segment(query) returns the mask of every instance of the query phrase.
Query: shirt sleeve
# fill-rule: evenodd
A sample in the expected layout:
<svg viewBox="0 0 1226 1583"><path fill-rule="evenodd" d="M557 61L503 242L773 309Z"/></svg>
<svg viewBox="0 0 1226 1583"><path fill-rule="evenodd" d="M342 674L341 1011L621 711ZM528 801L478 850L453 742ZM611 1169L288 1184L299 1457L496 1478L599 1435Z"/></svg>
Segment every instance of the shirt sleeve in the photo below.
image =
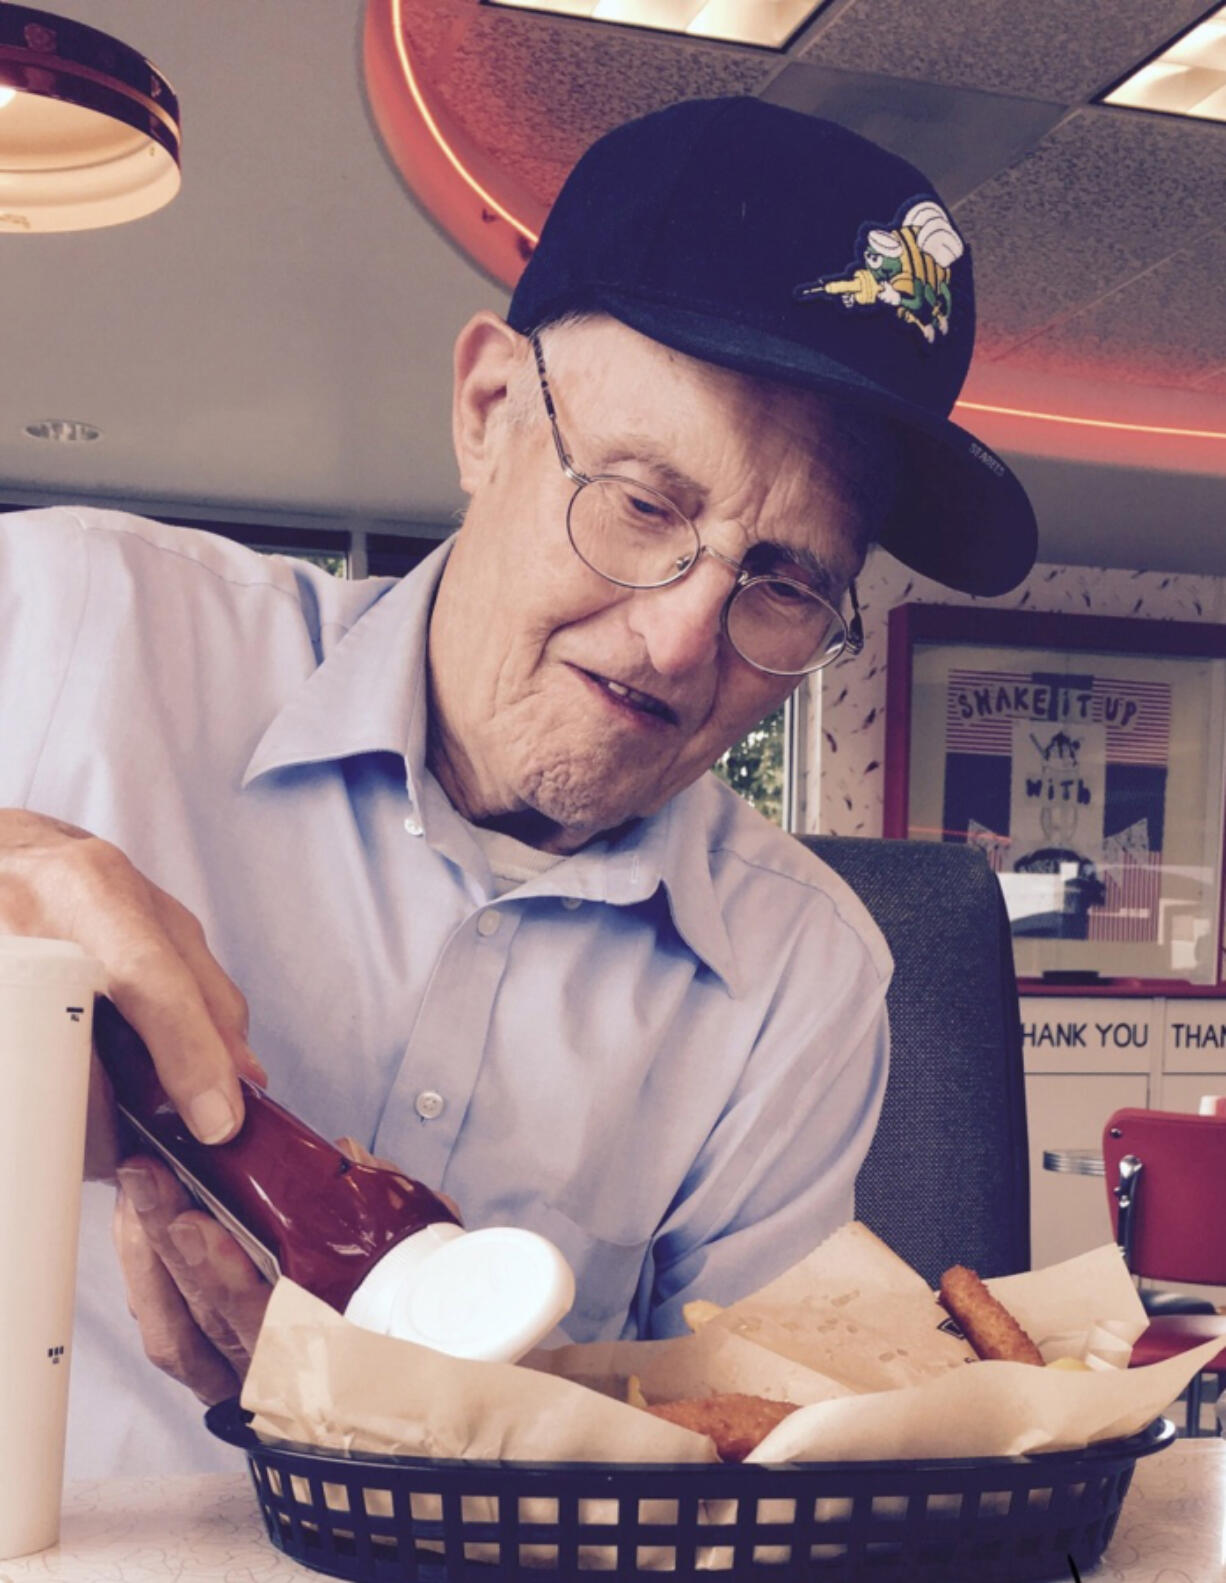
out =
<svg viewBox="0 0 1226 1583"><path fill-rule="evenodd" d="M75 662L88 594L89 572L84 530L78 516L67 508L0 514L0 807L29 807L40 763L53 732L59 701Z"/></svg>
<svg viewBox="0 0 1226 1583"><path fill-rule="evenodd" d="M852 928L815 928L796 946L779 978L778 990L744 1072L687 1176L656 1236L638 1294L637 1333L661 1337L685 1332L682 1305L697 1297L725 1305L767 1284L853 1216L854 1181L873 1137L884 1094L888 1068L889 1037L885 998L889 980Z"/></svg>

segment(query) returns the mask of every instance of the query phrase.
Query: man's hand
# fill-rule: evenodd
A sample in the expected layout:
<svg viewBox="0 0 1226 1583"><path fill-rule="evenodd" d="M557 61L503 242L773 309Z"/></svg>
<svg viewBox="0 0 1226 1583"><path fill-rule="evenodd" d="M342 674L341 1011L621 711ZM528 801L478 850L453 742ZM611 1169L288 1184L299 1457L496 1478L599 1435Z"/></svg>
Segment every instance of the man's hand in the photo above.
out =
<svg viewBox="0 0 1226 1583"><path fill-rule="evenodd" d="M247 1369L271 1290L239 1244L208 1214L194 1208L184 1188L164 1164L139 1154L119 1166L114 1230L130 1311L138 1323L147 1358L209 1404L237 1394Z"/></svg>
<svg viewBox="0 0 1226 1583"><path fill-rule="evenodd" d="M114 1218L114 1232L131 1312L139 1326L146 1354L152 1362L210 1404L237 1394L245 1377L271 1290L242 1248L211 1216L194 1208L186 1191L165 1164L138 1154L123 1162L117 1171L120 1187ZM365 1164L398 1169L352 1139L343 1137L336 1144L349 1158Z"/></svg>
<svg viewBox="0 0 1226 1583"><path fill-rule="evenodd" d="M236 1072L262 1083L266 1076L246 1042L248 1015L245 999L209 952L201 925L187 909L139 873L117 847L61 821L21 810L0 810L0 933L70 939L101 961L107 976L107 994L147 1044L166 1091L194 1133L205 1143L230 1139L241 1124L244 1106ZM87 1162L88 1175L110 1175L114 1165L113 1135L96 1068L92 1084Z"/></svg>

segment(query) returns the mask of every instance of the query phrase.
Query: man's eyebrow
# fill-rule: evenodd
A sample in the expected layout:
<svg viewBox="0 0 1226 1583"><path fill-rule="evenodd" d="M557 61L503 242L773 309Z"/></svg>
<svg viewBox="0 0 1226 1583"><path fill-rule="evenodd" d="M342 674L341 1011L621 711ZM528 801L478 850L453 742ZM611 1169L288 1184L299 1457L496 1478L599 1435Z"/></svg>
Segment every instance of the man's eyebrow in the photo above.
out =
<svg viewBox="0 0 1226 1583"><path fill-rule="evenodd" d="M754 557L755 551L760 555L764 552L775 555L783 562L791 562L807 573L816 592L833 603L833 597L838 581L831 567L807 546L786 544L770 540L755 540L750 546L744 560L748 561Z"/></svg>
<svg viewBox="0 0 1226 1583"><path fill-rule="evenodd" d="M674 492L678 495L701 502L707 493L705 487L674 464L654 439L645 435L621 435L616 441L611 441L597 453L598 473L629 462L637 462L651 469L664 486L664 493ZM756 549L759 559L764 552L775 555L784 563L791 561L807 574L817 592L832 602L840 581L829 564L807 546L787 544L771 540L754 540L749 547L745 559L751 558Z"/></svg>
<svg viewBox="0 0 1226 1583"><path fill-rule="evenodd" d="M690 496L705 497L706 490L699 482L679 468L651 437L643 435L622 436L604 448L599 454L600 469L615 469L620 463L635 462L648 466L671 488Z"/></svg>

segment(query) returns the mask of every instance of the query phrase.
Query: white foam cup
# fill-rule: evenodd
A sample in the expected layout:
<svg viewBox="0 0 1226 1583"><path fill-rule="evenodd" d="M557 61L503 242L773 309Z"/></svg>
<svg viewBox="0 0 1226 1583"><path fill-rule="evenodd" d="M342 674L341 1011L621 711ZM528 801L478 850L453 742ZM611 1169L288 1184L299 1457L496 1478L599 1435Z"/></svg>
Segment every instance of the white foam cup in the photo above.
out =
<svg viewBox="0 0 1226 1583"><path fill-rule="evenodd" d="M43 1549L58 1541L94 994L103 988L102 966L70 942L0 935L0 1561Z"/></svg>

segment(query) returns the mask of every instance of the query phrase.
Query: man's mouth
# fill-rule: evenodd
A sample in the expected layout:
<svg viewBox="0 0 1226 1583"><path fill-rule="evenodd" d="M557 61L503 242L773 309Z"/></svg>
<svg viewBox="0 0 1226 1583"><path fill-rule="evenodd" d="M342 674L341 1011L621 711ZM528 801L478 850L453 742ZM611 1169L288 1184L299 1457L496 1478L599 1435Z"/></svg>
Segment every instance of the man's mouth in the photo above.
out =
<svg viewBox="0 0 1226 1583"><path fill-rule="evenodd" d="M590 680L624 705L639 712L657 717L669 724L675 725L679 723L675 711L662 701L649 694L595 672L584 670L583 674Z"/></svg>

